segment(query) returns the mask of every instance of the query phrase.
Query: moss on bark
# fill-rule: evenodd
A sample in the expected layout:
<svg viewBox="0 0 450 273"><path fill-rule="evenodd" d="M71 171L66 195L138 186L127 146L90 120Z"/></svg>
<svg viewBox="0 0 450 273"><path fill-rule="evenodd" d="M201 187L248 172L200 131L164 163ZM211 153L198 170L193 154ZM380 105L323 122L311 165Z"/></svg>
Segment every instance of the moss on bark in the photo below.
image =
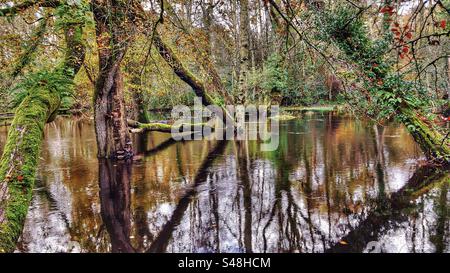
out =
<svg viewBox="0 0 450 273"><path fill-rule="evenodd" d="M32 191L35 180L35 176L45 124L53 120L56 116L61 103L61 97L60 90L55 90L55 85L43 80L39 85L25 87L28 94L16 109L14 118L10 127L7 140L0 163L0 252L13 252L17 241L21 234L32 195ZM54 71L49 73L65 82L71 82L79 70L84 60L85 50L82 38L83 22L72 23L64 25L66 44L67 44L65 57L60 66L56 67ZM73 9L78 9L79 5L72 5Z"/></svg>
<svg viewBox="0 0 450 273"><path fill-rule="evenodd" d="M206 123L190 123L174 125L165 123L153 122L155 123L141 123L137 121L129 120L128 121L128 126L129 126L138 130L134 132L136 132L154 131L171 133L173 128L173 130L178 130L182 127L194 127L194 132L196 126L199 127L208 126L208 124Z"/></svg>
<svg viewBox="0 0 450 273"><path fill-rule="evenodd" d="M415 141L418 144L425 155L431 161L443 164L450 164L450 140L445 138L439 131L430 124L426 122L426 119L417 114L415 110L408 107L402 107L398 109L399 117L402 122L408 129Z"/></svg>
<svg viewBox="0 0 450 273"><path fill-rule="evenodd" d="M59 108L60 102L59 94L50 91L44 86L35 90L31 90L30 94L20 105L17 109L16 114L8 134L8 140L6 144L0 164L0 252L9 252L14 250L16 242L20 236L28 208L35 179L35 172L38 162L40 148L43 137L44 126L53 113Z"/></svg>

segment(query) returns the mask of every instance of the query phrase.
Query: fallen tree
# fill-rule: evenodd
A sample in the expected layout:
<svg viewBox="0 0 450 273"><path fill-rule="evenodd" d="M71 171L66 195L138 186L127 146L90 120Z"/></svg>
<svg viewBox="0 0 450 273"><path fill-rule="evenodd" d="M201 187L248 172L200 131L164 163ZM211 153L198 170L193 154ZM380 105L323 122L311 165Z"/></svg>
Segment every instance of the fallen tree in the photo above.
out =
<svg viewBox="0 0 450 273"><path fill-rule="evenodd" d="M133 133L138 133L152 131L171 133L171 132L176 131L178 132L181 128L190 128L192 132L198 131L202 131L203 127L210 125L207 123L188 123L174 124L170 124L166 122L157 122L143 123L133 120L127 119L128 126L132 128L130 131Z"/></svg>
<svg viewBox="0 0 450 273"><path fill-rule="evenodd" d="M163 6L164 10L167 14L172 22L178 22L177 26L185 35L188 42L193 45L193 49L196 58L203 68L208 75L204 82L204 86L211 92L221 96L226 104L229 105L233 104L233 100L232 96L228 93L222 82L221 78L211 59L211 54L210 49L206 50L207 55L205 53L198 44L198 37L192 34L190 30L183 25L179 20L179 18L176 13L171 4L167 0L163 0ZM207 32L211 31L211 23L210 21L205 28L206 33ZM212 16L211 3L209 3L208 6L208 16ZM205 33L208 37L208 43L210 43L209 38L209 34ZM211 18L206 19L209 21L213 20Z"/></svg>
<svg viewBox="0 0 450 273"><path fill-rule="evenodd" d="M60 88L68 88L83 63L85 54L85 48L82 42L82 30L84 23L80 21L68 20L61 21L70 23L64 24L64 31L66 43L66 49L65 57L59 66L52 71L41 74L36 74L42 76L37 84L22 86L28 94L16 109L14 118L10 127L7 140L0 163L0 252L12 252L21 233L32 195L32 191L35 180L35 174L39 156L41 143L43 139L44 127L47 122L51 122L56 116L61 103L61 97ZM66 6L71 9L81 8L76 4Z"/></svg>
<svg viewBox="0 0 450 273"><path fill-rule="evenodd" d="M215 105L219 106L222 110L223 114L223 124L234 124L234 119L226 109L222 103L214 99L212 95L206 90L205 85L201 80L194 76L194 75L181 61L177 56L173 50L163 41L159 34L155 31L153 35L153 40L154 44L158 51L160 55L166 62L177 76L191 87L196 95L202 99L202 103L206 106L211 105Z"/></svg>

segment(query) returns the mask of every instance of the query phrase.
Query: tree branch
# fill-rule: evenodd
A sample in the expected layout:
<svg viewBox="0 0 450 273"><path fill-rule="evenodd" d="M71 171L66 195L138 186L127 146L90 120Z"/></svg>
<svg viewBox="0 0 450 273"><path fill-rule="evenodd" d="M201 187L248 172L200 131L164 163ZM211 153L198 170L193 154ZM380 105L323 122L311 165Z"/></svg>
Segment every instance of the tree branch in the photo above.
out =
<svg viewBox="0 0 450 273"><path fill-rule="evenodd" d="M7 7L0 9L0 16L13 16L30 8L35 6L42 7L53 7L53 8L58 6L62 3L61 2L57 0L43 0L39 1L25 1L22 3L13 6Z"/></svg>

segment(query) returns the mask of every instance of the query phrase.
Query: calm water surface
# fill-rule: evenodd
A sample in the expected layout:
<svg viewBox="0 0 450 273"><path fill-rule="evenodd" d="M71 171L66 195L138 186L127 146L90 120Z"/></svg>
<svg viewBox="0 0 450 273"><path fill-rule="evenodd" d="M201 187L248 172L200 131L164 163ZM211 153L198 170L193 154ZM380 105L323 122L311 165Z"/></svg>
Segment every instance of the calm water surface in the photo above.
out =
<svg viewBox="0 0 450 273"><path fill-rule="evenodd" d="M424 157L404 128L394 124L384 128L370 126L360 121L332 113L305 115L302 119L280 123L280 148L274 152L261 152L257 142L231 142L191 141L172 143L164 133L150 133L134 140L139 159L131 165L101 161L96 158L96 144L92 121L60 118L46 127L37 183L22 238L16 251L23 252L340 252L368 252L372 251L393 252L450 252L449 219L449 176L431 175L429 169L418 166ZM4 144L6 136L5 127L0 127L0 147Z"/></svg>

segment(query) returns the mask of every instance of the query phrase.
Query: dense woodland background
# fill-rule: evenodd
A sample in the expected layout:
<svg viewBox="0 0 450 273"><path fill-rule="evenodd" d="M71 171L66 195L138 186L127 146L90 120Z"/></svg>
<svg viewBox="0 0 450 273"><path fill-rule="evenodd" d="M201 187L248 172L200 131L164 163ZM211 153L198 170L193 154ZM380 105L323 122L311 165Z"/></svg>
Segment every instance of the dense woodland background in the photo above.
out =
<svg viewBox="0 0 450 273"><path fill-rule="evenodd" d="M310 105L320 103L342 103L361 94L352 85L358 77L357 72L352 70L340 51L330 40L325 18L318 18L307 7L309 1L281 1L274 6L267 1L204 1L142 1L142 5L158 24L157 30L181 61L202 81L213 81L212 69L220 78L220 82L229 94L235 96L239 85L240 72L245 75L249 101L261 103L269 100L275 88L281 94L281 105ZM317 1L336 14L328 14L326 20L345 20L344 8L355 14L361 9L360 19L364 21L367 36L374 40L389 39L377 51L393 68L426 91L426 97L436 102L434 106L441 105L448 90L448 9L446 1L353 1ZM36 4L25 9L18 14L19 10L4 13L1 32L2 103L3 109L11 109L20 98L19 94L10 91L31 73L43 70L50 70L57 64L64 52L65 43L61 23L61 17L68 17L63 8L43 8ZM138 26L133 26L134 31L123 38L132 40L122 63L127 104L132 105L134 90L139 90L148 109L169 108L175 104L192 102L193 92L172 70L151 44L152 29L140 30ZM67 92L62 105L62 109L81 109L92 108L92 99L95 81L99 72L95 25L90 11L78 14L85 23L83 36L86 49L86 56L81 70L75 78L74 93ZM157 22L162 3L165 9L164 17ZM384 8L383 2L392 2L393 10ZM47 6L57 6L48 1L41 1ZM16 1L1 1L6 5L12 5ZM246 60L242 64L240 56Z"/></svg>

